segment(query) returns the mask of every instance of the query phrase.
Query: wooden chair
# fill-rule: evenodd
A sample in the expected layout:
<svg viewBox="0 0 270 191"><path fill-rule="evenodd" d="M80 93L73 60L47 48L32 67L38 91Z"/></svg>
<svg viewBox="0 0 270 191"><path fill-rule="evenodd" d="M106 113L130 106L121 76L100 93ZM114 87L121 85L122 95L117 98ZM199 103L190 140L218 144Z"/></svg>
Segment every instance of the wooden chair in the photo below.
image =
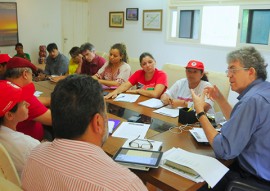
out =
<svg viewBox="0 0 270 191"><path fill-rule="evenodd" d="M3 191L22 191L22 190L21 188L10 181L2 177L0 177L0 190Z"/></svg>
<svg viewBox="0 0 270 191"><path fill-rule="evenodd" d="M4 146L0 143L0 177L1 177L8 180L16 185L20 187L21 186L21 182L15 167L13 162Z"/></svg>

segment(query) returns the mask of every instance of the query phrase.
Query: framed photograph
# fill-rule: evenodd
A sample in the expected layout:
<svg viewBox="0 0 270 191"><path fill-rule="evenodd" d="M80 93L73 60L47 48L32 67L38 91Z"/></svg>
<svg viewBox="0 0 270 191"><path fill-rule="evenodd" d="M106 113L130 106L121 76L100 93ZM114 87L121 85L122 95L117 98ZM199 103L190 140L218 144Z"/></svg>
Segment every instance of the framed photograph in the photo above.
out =
<svg viewBox="0 0 270 191"><path fill-rule="evenodd" d="M162 10L143 10L143 30L147 30L160 31L162 30Z"/></svg>
<svg viewBox="0 0 270 191"><path fill-rule="evenodd" d="M10 46L15 45L18 41L18 30L17 11L17 3L15 2L0 2L0 46Z"/></svg>
<svg viewBox="0 0 270 191"><path fill-rule="evenodd" d="M116 28L124 28L124 12L109 12L109 27Z"/></svg>
<svg viewBox="0 0 270 191"><path fill-rule="evenodd" d="M126 11L126 20L137 21L138 19L138 13L139 9L137 8L127 8Z"/></svg>

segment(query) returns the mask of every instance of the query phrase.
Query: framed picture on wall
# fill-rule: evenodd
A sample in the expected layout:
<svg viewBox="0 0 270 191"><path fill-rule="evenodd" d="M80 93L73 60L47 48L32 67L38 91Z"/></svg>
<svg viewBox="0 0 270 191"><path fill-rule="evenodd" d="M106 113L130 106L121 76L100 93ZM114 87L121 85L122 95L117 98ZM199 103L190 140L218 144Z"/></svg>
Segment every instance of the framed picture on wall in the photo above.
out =
<svg viewBox="0 0 270 191"><path fill-rule="evenodd" d="M143 30L147 30L160 31L162 30L162 10L143 10Z"/></svg>
<svg viewBox="0 0 270 191"><path fill-rule="evenodd" d="M18 41L18 30L17 11L17 3L15 2L0 2L0 46L10 46L15 45Z"/></svg>
<svg viewBox="0 0 270 191"><path fill-rule="evenodd" d="M109 27L116 28L124 28L124 12L109 12Z"/></svg>
<svg viewBox="0 0 270 191"><path fill-rule="evenodd" d="M126 20L137 21L138 19L138 13L139 9L137 8L127 8L126 11Z"/></svg>

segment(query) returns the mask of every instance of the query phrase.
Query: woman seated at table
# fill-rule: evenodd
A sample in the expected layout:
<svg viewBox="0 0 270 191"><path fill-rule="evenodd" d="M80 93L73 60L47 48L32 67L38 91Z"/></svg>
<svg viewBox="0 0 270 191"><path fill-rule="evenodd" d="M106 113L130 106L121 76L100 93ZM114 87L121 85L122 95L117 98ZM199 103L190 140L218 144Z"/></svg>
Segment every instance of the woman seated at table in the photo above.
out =
<svg viewBox="0 0 270 191"><path fill-rule="evenodd" d="M208 81L208 79L204 72L204 65L202 62L194 60L190 60L192 61L189 61L186 67L186 78L181 79L175 82L172 87L167 90L161 97L161 101L165 104L169 104L170 105L174 108L179 107L188 107L188 102L192 102L192 96L190 90L190 89L194 89L196 93L196 95L199 95L203 93L205 87L212 87L212 86ZM208 110L210 113L214 113L213 107L213 103L210 99L206 99L205 102L204 109L207 113Z"/></svg>
<svg viewBox="0 0 270 191"><path fill-rule="evenodd" d="M119 86L123 83L127 81L131 74L131 68L129 64L127 64L128 58L128 57L125 44L117 43L119 44L115 44L111 47L109 57L109 61L104 64L92 78L96 79L102 84L109 87L114 86Z"/></svg>
<svg viewBox="0 0 270 191"><path fill-rule="evenodd" d="M140 64L142 68L134 73L129 79L128 81L124 83L115 90L107 95L108 96L105 96L106 99L110 98L114 98L119 94L123 92L139 94L150 97L155 98L159 98L166 89L168 85L166 73L156 68L156 62L153 56L149 53L146 52L141 54L139 60L140 60ZM131 90L130 89L131 87L136 85L137 89Z"/></svg>
<svg viewBox="0 0 270 191"><path fill-rule="evenodd" d="M28 115L28 111L29 103L25 101L32 97L35 91L35 86L31 83L21 88L18 86L8 81L4 80L0 80L0 133L0 143L5 147L11 158L14 164L19 176L21 176L22 171L26 161L29 155L33 148L34 148L41 143L37 140L16 130L17 124L27 119L29 114ZM1 161L1 164L4 164L3 161Z"/></svg>

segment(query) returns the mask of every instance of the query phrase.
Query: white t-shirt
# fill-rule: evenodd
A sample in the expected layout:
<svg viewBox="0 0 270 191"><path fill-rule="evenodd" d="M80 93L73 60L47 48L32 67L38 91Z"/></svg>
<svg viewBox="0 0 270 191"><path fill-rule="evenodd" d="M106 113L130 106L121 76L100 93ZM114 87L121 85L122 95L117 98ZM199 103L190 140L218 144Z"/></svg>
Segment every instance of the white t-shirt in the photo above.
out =
<svg viewBox="0 0 270 191"><path fill-rule="evenodd" d="M175 82L172 87L168 89L165 93L167 94L174 99L177 99L184 100L189 102L193 102L192 97L188 83L188 81L186 77ZM197 87L195 88L194 89L195 94L198 95L202 94L204 90L205 87L212 87L212 85L208 82L201 80ZM212 114L214 113L213 104L214 104L212 100L205 98L205 102L211 105L211 107L207 113L211 113Z"/></svg>
<svg viewBox="0 0 270 191"><path fill-rule="evenodd" d="M30 153L33 148L40 144L41 143L37 140L31 137L20 132L15 131L7 127L1 125L0 130L0 141L6 149L8 152L17 170L19 176L21 176L22 171L28 157Z"/></svg>

